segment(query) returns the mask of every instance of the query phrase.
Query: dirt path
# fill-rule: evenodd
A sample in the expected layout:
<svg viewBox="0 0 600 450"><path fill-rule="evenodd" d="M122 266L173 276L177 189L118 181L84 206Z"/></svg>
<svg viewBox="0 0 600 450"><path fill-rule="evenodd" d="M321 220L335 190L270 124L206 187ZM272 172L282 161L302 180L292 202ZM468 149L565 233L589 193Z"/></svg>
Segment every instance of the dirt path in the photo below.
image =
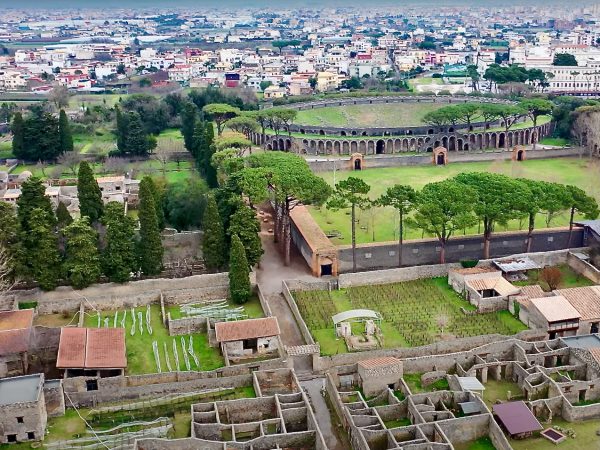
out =
<svg viewBox="0 0 600 450"><path fill-rule="evenodd" d="M349 443L346 438L344 441L338 434L340 430L336 428L332 421L331 415L332 415L321 392L324 384L324 378L316 378L316 379L300 382L301 386L304 388L310 399L315 418L322 433L329 450L344 450L350 448Z"/></svg>

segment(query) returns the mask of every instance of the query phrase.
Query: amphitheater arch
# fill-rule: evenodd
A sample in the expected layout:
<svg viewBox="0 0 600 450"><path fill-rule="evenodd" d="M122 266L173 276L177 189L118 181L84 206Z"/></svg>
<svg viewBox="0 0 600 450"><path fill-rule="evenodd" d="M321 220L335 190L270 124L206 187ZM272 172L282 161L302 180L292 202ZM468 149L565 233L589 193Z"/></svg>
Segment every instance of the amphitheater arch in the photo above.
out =
<svg viewBox="0 0 600 450"><path fill-rule="evenodd" d="M538 130L533 130L531 134L531 144L534 144L538 142Z"/></svg>
<svg viewBox="0 0 600 450"><path fill-rule="evenodd" d="M528 128L525 132L525 140L524 144L527 145L531 143L530 140L530 132Z"/></svg>
<svg viewBox="0 0 600 450"><path fill-rule="evenodd" d="M347 141L343 141L342 144L342 154L347 155L350 153L350 143Z"/></svg>
<svg viewBox="0 0 600 450"><path fill-rule="evenodd" d="M266 150L272 150L273 148L271 144L269 144L271 143L267 144L266 148L268 149Z"/></svg>
<svg viewBox="0 0 600 450"><path fill-rule="evenodd" d="M371 154L371 155L375 153L375 144L374 142L370 140L371 141L367 141L367 154Z"/></svg>
<svg viewBox="0 0 600 450"><path fill-rule="evenodd" d="M351 134L352 136L356 136L357 135L357 131L356 130L352 130Z"/></svg>
<svg viewBox="0 0 600 450"><path fill-rule="evenodd" d="M305 134L305 130L301 128L300 131L301 134Z"/></svg>
<svg viewBox="0 0 600 450"><path fill-rule="evenodd" d="M355 153L358 152L358 143L356 141L352 141L350 144L350 147L351 153Z"/></svg>
<svg viewBox="0 0 600 450"><path fill-rule="evenodd" d="M423 145L424 143L424 139L422 138L418 138L416 144L417 145L415 149L416 150L418 151Z"/></svg>
<svg viewBox="0 0 600 450"><path fill-rule="evenodd" d="M359 152L364 155L368 154L367 153L367 146L366 141L362 140L359 143Z"/></svg>
<svg viewBox="0 0 600 450"><path fill-rule="evenodd" d="M385 152L385 141L380 139L380 140L377 141L375 147L375 153L378 154L384 154Z"/></svg>
<svg viewBox="0 0 600 450"><path fill-rule="evenodd" d="M340 150L341 148L340 143L339 141L335 141L333 144L333 150L334 154L339 155L341 153Z"/></svg>
<svg viewBox="0 0 600 450"><path fill-rule="evenodd" d="M462 138L458 138L457 140L456 138L456 150L461 151L463 150L464 144L463 140Z"/></svg>
<svg viewBox="0 0 600 450"><path fill-rule="evenodd" d="M417 142L415 138L411 138L413 139L410 139L409 151L415 151L416 149L416 142Z"/></svg>
<svg viewBox="0 0 600 450"><path fill-rule="evenodd" d="M319 135L325 135L325 134L324 130L320 129L322 130L319 130Z"/></svg>
<svg viewBox="0 0 600 450"><path fill-rule="evenodd" d="M317 144L318 152L318 154L324 154L324 142L320 140L319 140Z"/></svg>
<svg viewBox="0 0 600 450"><path fill-rule="evenodd" d="M408 151L409 149L410 141L407 139L403 139L402 142L402 147L401 151Z"/></svg>
<svg viewBox="0 0 600 450"><path fill-rule="evenodd" d="M331 141L326 141L325 146L325 150L327 155L331 155L332 154L333 144Z"/></svg>
<svg viewBox="0 0 600 450"><path fill-rule="evenodd" d="M448 147L447 147L449 151L456 151L457 149L456 144L456 140L455 136L450 136L448 140Z"/></svg>
<svg viewBox="0 0 600 450"><path fill-rule="evenodd" d="M274 139L272 143L273 146L273 150L279 150L279 146L278 141L277 139Z"/></svg>
<svg viewBox="0 0 600 450"><path fill-rule="evenodd" d="M504 148L506 143L506 137L505 133L499 133L498 138L498 148Z"/></svg>
<svg viewBox="0 0 600 450"><path fill-rule="evenodd" d="M490 137L490 146L493 148L497 148L497 137L496 133L492 133Z"/></svg>
<svg viewBox="0 0 600 450"><path fill-rule="evenodd" d="M346 136L347 134L345 130L342 130L340 133L341 136Z"/></svg>

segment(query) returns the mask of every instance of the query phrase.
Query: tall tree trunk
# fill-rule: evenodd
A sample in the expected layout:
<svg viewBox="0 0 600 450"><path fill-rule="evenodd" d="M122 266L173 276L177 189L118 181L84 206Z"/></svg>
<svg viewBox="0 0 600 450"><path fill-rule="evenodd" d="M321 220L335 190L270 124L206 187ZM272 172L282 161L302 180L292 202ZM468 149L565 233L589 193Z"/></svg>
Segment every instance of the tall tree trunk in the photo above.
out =
<svg viewBox="0 0 600 450"><path fill-rule="evenodd" d="M445 261L446 245L446 239L445 237L439 239L440 245L440 264L445 264L446 260Z"/></svg>
<svg viewBox="0 0 600 450"><path fill-rule="evenodd" d="M354 272L356 272L357 268L356 261L356 246L355 225L355 204L352 204L351 213L351 222L352 220L351 226L352 248L353 271Z"/></svg>
<svg viewBox="0 0 600 450"><path fill-rule="evenodd" d="M484 259L489 259L490 257L490 248L491 228L491 224L488 223L487 219L484 219L484 246L483 251Z"/></svg>
<svg viewBox="0 0 600 450"><path fill-rule="evenodd" d="M399 222L399 231L398 252L398 267L402 267L402 263L403 239L403 215L402 211L400 211Z"/></svg>
<svg viewBox="0 0 600 450"><path fill-rule="evenodd" d="M289 213L284 216L284 232L283 230L284 235L283 239L285 248L284 249L284 262L285 266L289 266L291 261L291 223Z"/></svg>
<svg viewBox="0 0 600 450"><path fill-rule="evenodd" d="M280 224L280 220L279 216L280 212L279 204L277 200L275 200L274 205L274 209L273 222L274 220L273 238L275 243L278 243L279 239L278 236Z"/></svg>
<svg viewBox="0 0 600 450"><path fill-rule="evenodd" d="M539 133L536 133L537 122L537 118L533 118L533 123L534 135L538 135L538 137L537 138L533 140L533 145L532 149L534 150L536 149L537 141L538 139L539 141Z"/></svg>
<svg viewBox="0 0 600 450"><path fill-rule="evenodd" d="M575 207L572 207L570 212L569 231L568 243L567 248L571 248L572 238L573 226L575 210Z"/></svg>
<svg viewBox="0 0 600 450"><path fill-rule="evenodd" d="M527 253L531 252L533 235L533 231L535 226L535 215L536 214L532 213L529 215L528 234L527 233L526 251Z"/></svg>

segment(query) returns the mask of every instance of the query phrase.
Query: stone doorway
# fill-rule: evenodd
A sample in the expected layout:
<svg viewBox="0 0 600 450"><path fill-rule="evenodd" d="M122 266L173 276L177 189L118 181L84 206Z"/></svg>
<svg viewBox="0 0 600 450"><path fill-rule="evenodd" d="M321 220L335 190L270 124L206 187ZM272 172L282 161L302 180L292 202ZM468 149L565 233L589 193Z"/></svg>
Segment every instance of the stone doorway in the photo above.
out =
<svg viewBox="0 0 600 450"><path fill-rule="evenodd" d="M437 165L444 166L448 164L447 156L448 152L446 148L442 147L438 147L433 150L432 164Z"/></svg>

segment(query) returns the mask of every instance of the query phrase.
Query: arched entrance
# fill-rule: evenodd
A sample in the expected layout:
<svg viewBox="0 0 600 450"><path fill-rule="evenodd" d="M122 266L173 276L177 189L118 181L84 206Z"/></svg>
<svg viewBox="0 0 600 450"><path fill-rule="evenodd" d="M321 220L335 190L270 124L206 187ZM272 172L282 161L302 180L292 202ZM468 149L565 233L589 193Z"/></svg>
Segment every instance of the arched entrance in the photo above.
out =
<svg viewBox="0 0 600 450"><path fill-rule="evenodd" d="M512 160L515 161L524 161L526 158L526 150L524 146L516 146L513 148L512 155Z"/></svg>
<svg viewBox="0 0 600 450"><path fill-rule="evenodd" d="M443 165L441 166L447 165L448 162L447 157L448 150L444 147L438 147L433 150L432 164L437 165Z"/></svg>
<svg viewBox="0 0 600 450"><path fill-rule="evenodd" d="M364 166L364 156L360 153L355 153L351 155L350 162L350 170L363 170Z"/></svg>
<svg viewBox="0 0 600 450"><path fill-rule="evenodd" d="M376 143L376 154L383 154L385 151L385 142L382 140L378 140Z"/></svg>

